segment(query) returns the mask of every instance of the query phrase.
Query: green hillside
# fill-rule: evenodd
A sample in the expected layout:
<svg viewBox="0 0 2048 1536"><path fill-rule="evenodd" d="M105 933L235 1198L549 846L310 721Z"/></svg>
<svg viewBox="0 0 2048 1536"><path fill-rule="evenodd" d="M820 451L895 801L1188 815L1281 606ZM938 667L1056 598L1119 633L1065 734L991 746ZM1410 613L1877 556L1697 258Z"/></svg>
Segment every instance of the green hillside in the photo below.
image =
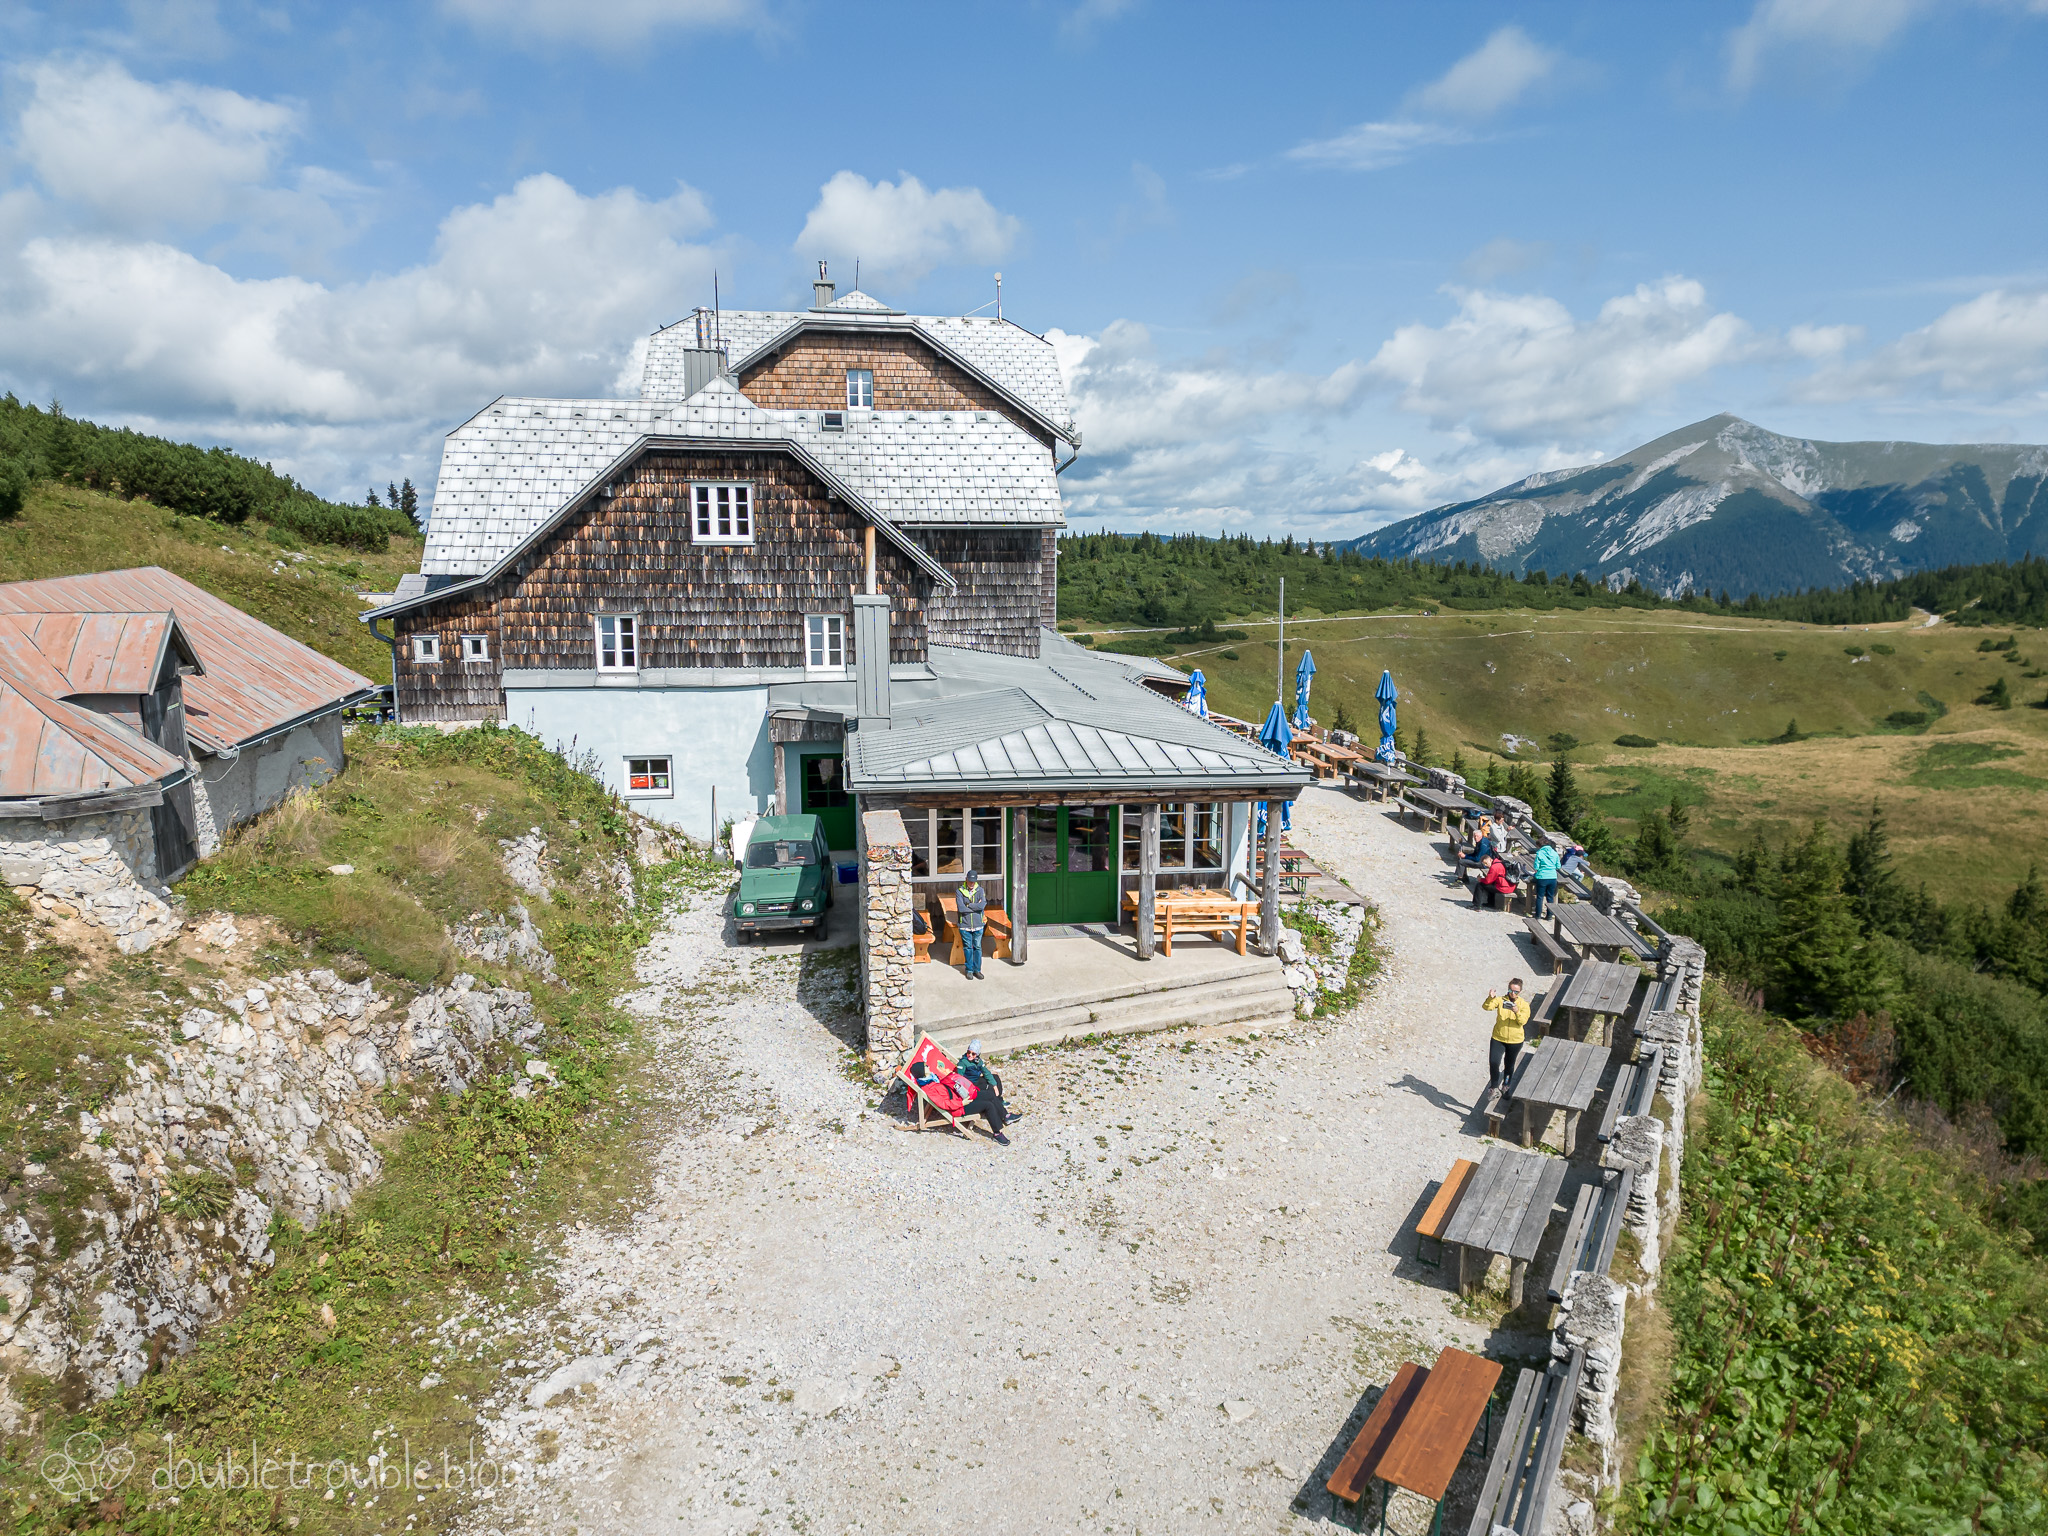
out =
<svg viewBox="0 0 2048 1536"><path fill-rule="evenodd" d="M419 538L385 537L382 551L308 543L255 517L229 525L54 480L30 486L18 514L0 522L0 580L10 581L152 565L171 570L296 639L379 682L391 681L390 652L357 619L365 607L358 592L391 592L400 574L417 569L423 547Z"/></svg>

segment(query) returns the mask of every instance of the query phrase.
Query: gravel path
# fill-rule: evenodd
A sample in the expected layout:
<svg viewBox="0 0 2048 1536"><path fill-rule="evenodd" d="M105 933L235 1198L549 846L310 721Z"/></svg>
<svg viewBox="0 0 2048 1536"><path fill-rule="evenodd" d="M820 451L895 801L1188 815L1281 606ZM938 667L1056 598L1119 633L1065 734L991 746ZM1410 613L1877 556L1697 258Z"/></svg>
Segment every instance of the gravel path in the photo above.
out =
<svg viewBox="0 0 2048 1536"><path fill-rule="evenodd" d="M1313 789L1296 812L1297 840L1381 905L1389 962L1354 1013L1240 1041L1177 1031L1106 1046L1047 1049L999 1065L1021 1119L1012 1146L911 1132L845 1069L852 1026L849 954L798 957L734 946L711 898L678 914L647 951L635 1003L655 1027L669 1111L647 1202L615 1228L581 1227L563 1234L560 1316L530 1319L529 1369L488 1410L491 1456L523 1464L520 1486L474 1508L471 1531L758 1532L1290 1529L1329 1520L1323 1485L1368 1387L1446 1344L1540 1357L1544 1337L1492 1331L1499 1310L1460 1306L1439 1271L1416 1264L1411 1226L1429 1182L1480 1146L1471 1110L1485 1080L1483 992L1528 968L1516 917L1472 910L1434 842L1337 791Z"/></svg>

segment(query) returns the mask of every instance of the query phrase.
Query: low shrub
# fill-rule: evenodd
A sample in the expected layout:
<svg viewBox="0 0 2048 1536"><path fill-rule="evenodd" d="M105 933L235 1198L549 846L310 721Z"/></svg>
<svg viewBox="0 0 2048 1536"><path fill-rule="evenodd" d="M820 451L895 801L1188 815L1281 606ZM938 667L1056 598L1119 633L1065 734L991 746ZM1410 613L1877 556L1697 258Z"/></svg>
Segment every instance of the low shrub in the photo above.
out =
<svg viewBox="0 0 2048 1536"><path fill-rule="evenodd" d="M1657 747L1660 743L1655 739L1632 733L1626 733L1614 739L1615 745L1627 748L1645 749Z"/></svg>

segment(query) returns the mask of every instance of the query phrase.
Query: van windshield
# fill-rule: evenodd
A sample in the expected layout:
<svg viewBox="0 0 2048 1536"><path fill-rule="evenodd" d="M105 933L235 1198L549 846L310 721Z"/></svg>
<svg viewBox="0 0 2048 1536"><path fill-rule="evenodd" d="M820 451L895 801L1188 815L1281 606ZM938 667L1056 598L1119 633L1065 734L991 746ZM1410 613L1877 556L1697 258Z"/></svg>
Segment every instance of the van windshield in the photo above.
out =
<svg viewBox="0 0 2048 1536"><path fill-rule="evenodd" d="M751 869L809 866L817 863L815 846L808 842L786 841L766 841L749 845L745 864Z"/></svg>

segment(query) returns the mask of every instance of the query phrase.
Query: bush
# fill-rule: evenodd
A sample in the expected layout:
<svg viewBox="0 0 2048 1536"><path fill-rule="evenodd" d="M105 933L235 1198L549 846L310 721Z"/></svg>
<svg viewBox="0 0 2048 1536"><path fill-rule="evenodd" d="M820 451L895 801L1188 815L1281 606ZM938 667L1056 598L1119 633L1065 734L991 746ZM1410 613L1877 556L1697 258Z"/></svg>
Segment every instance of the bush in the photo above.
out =
<svg viewBox="0 0 2048 1536"><path fill-rule="evenodd" d="M21 459L0 456L0 519L11 519L20 512L32 482L27 466Z"/></svg>
<svg viewBox="0 0 2048 1536"><path fill-rule="evenodd" d="M1636 734L1628 733L1615 738L1614 744L1621 747L1642 749L1655 748L1660 744L1657 740Z"/></svg>
<svg viewBox="0 0 2048 1536"><path fill-rule="evenodd" d="M1895 710L1885 717L1886 724L1902 729L1910 729L1922 727L1929 723L1931 716L1926 710Z"/></svg>

